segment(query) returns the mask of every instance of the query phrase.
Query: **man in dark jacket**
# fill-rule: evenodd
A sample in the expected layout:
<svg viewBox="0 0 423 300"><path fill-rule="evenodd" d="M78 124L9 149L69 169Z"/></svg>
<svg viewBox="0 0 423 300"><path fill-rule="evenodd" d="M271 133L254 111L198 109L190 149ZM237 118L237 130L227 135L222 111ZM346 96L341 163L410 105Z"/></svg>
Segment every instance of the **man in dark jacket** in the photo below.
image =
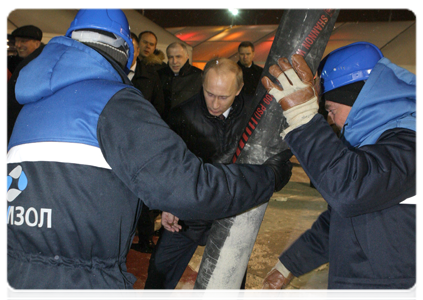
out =
<svg viewBox="0 0 423 300"><path fill-rule="evenodd" d="M164 99L159 76L152 65L148 65L140 61L138 57L140 50L138 37L131 31L131 36L134 49L134 57L128 76L134 86L141 91L145 99L151 102L156 109L158 113L162 116L164 109ZM153 237L154 231L154 219L160 213L157 211L152 211L144 204L143 204L137 227L138 235L138 243L133 243L131 247L133 249L145 253L151 253L154 247Z"/></svg>
<svg viewBox="0 0 423 300"><path fill-rule="evenodd" d="M235 152L240 138L250 117L246 105L249 105L250 101L245 101L246 96L241 91L243 87L242 72L238 65L231 60L224 58L210 60L205 67L203 75L203 86L201 91L195 96L172 109L169 119L169 125L185 142L188 148L205 162L213 163L217 161L229 163ZM161 218L164 230L150 259L147 282L146 280L145 289L174 289L179 281L198 245L205 246L212 222L197 217L195 221L185 220L178 224L179 217L164 211ZM285 185L291 176L290 153L288 149L286 156Z"/></svg>
<svg viewBox="0 0 423 300"><path fill-rule="evenodd" d="M14 39L18 55L8 57L8 69L12 74L8 82L8 104L7 127L7 141L9 142L15 122L19 113L23 106L17 102L15 96L15 86L20 70L24 67L41 53L45 45L41 42L42 38L42 31L37 27L32 25L28 25L17 28L13 31L11 35Z"/></svg>
<svg viewBox="0 0 423 300"><path fill-rule="evenodd" d="M162 115L164 110L164 99L163 92L161 86L160 79L156 71L152 66L144 64L139 60L138 56L140 51L139 46L139 42L138 38L135 34L131 32L131 36L135 54L128 76L134 86L141 91L145 99L149 100L153 105L156 109L159 114Z"/></svg>
<svg viewBox="0 0 423 300"><path fill-rule="evenodd" d="M43 36L42 32L38 27L31 25L27 25L18 28L13 31L10 36L13 40L17 53L17 55L8 56L8 69L13 75L13 73L20 62L21 62L42 45L41 41Z"/></svg>
<svg viewBox="0 0 423 300"><path fill-rule="evenodd" d="M270 73L278 79L284 90L265 77L262 83L281 105L289 127L283 133L286 141L316 188L328 203L328 210L322 213L312 227L282 253L274 269L270 271L264 282L264 288L285 288L293 277L302 275L329 261L329 273L328 288L333 289L409 289L416 283L416 219L415 212L416 174L416 79L415 75L393 64L371 43L359 42L334 50L321 62L322 96L329 115L342 132L340 140L318 112L318 105L312 83L313 76L302 56L292 56L292 67L286 58L280 58L278 66L269 67Z"/></svg>
<svg viewBox="0 0 423 300"><path fill-rule="evenodd" d="M169 113L172 108L194 96L200 91L201 85L201 70L189 64L189 57L188 50L185 44L181 42L174 42L167 47L166 52L168 59L168 65L164 68L158 71L161 81L165 99L165 106L164 119L167 120Z"/></svg>
<svg viewBox="0 0 423 300"><path fill-rule="evenodd" d="M157 48L158 39L155 33L151 31L144 31L139 34L138 38L139 42L139 49L140 49L138 57L141 61L143 63L149 66L151 66L157 71L167 66L163 61L165 59L161 57L162 52Z"/></svg>
<svg viewBox="0 0 423 300"><path fill-rule="evenodd" d="M240 43L238 47L238 51L239 59L238 64L241 68L243 73L244 87L244 92L249 95L255 95L256 88L259 83L263 69L263 68L253 63L253 61L255 54L254 44L248 41L245 41Z"/></svg>
<svg viewBox="0 0 423 300"><path fill-rule="evenodd" d="M134 52L127 19L121 10L88 9L79 11L66 34L51 39L38 57L21 70L16 86L16 99L24 105L17 119L8 147L7 164L7 230L8 283L14 288L69 289L132 288L136 278L126 270L126 257L134 236L141 201L151 208L167 211L186 220L197 218L208 220L225 217L241 212L267 201L283 181L281 174L285 166L276 155L262 165L241 165L205 164L187 149L183 140L166 125L155 109L129 81L127 74L133 59Z"/></svg>

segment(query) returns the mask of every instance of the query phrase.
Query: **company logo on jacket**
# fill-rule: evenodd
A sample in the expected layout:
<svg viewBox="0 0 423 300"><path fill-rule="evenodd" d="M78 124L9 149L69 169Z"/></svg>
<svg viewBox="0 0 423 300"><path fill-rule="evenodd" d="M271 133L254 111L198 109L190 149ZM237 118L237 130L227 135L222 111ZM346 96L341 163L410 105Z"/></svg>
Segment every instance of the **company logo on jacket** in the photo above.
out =
<svg viewBox="0 0 423 300"><path fill-rule="evenodd" d="M25 173L20 165L16 167L8 174L7 179L7 201L10 202L14 201L28 185L28 181L27 177Z"/></svg>

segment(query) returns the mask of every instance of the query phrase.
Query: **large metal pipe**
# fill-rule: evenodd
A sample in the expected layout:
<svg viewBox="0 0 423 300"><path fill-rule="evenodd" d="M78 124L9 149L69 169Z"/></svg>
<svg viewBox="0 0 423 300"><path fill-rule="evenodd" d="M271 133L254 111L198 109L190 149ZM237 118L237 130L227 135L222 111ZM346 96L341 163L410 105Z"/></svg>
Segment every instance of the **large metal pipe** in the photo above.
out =
<svg viewBox="0 0 423 300"><path fill-rule="evenodd" d="M254 244L267 207L267 203L236 216L214 221L203 255L194 289L239 289L243 280ZM313 73L315 73L319 64L332 31L339 11L329 9L325 10L288 10L284 12L262 74L272 78L268 71L270 66L276 64L280 56L289 58L296 53L304 56ZM235 154L232 159L232 163L262 164L270 157L286 149L287 145L279 135L287 125L283 116L281 106L267 93L260 81L253 102L257 103L240 141Z"/></svg>

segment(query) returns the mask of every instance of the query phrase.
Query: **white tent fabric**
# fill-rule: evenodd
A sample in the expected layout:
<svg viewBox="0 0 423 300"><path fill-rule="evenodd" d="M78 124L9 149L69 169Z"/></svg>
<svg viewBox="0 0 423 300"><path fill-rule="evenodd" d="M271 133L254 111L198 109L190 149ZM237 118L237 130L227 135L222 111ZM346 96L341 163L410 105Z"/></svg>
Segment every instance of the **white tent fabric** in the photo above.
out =
<svg viewBox="0 0 423 300"><path fill-rule="evenodd" d="M167 30L171 32L180 39L193 46L193 64L201 68L204 66L207 61L217 56L230 58L238 61L237 48L240 42L245 41L251 41L255 46L255 63L262 66L265 64L275 34L278 27L277 25L256 25L254 26L239 26L189 27L167 28ZM416 23L413 21L402 21L400 22L354 22L336 23L335 27L325 50L324 56L334 49L341 47L354 42L363 41L371 42L381 49L382 53L393 62L405 68L414 73L416 72Z"/></svg>
<svg viewBox="0 0 423 300"><path fill-rule="evenodd" d="M144 30L154 31L158 38L158 44L157 48L165 52L166 46L175 41L184 41L190 50L190 62L199 68L203 68L206 62L215 57L227 57L238 61L237 48L241 41L251 41L255 46L256 55L254 60L256 64L264 66L278 25L230 26L213 26L162 28L135 10L128 9L124 11L128 19L132 31L137 35ZM382 53L392 61L414 73L416 72L416 21L402 21L400 22L354 22L336 23L335 27L331 36L324 55L337 48L358 41L365 41L373 43L381 49ZM7 32L11 33L17 27L31 24L39 27L43 32L43 42L47 43L52 37L64 34L77 13L75 9L18 9L11 12L8 17Z"/></svg>
<svg viewBox="0 0 423 300"><path fill-rule="evenodd" d="M78 11L79 10L74 9L18 9L11 12L7 19L7 32L10 33L17 28L26 25L33 25L39 27L43 32L43 37L42 42L47 43L52 38L56 36L65 34ZM166 48L170 43L178 41L181 42L178 38L158 25L151 21L135 10L123 10L128 20L131 31L137 35L143 31L153 31L157 36L158 40L157 49L159 49L165 53ZM192 61L192 47L188 44L187 46L190 51L190 56Z"/></svg>

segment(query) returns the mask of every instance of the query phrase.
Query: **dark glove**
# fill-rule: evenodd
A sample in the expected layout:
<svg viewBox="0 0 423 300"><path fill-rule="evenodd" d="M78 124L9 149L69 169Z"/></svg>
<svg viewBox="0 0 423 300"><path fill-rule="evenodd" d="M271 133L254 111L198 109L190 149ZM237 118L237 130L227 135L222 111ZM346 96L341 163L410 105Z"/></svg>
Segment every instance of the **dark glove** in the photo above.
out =
<svg viewBox="0 0 423 300"><path fill-rule="evenodd" d="M289 160L293 155L290 149L287 149L271 157L264 162L264 165L271 167L275 174L275 192L280 191L289 181L291 177L292 173L292 165Z"/></svg>

